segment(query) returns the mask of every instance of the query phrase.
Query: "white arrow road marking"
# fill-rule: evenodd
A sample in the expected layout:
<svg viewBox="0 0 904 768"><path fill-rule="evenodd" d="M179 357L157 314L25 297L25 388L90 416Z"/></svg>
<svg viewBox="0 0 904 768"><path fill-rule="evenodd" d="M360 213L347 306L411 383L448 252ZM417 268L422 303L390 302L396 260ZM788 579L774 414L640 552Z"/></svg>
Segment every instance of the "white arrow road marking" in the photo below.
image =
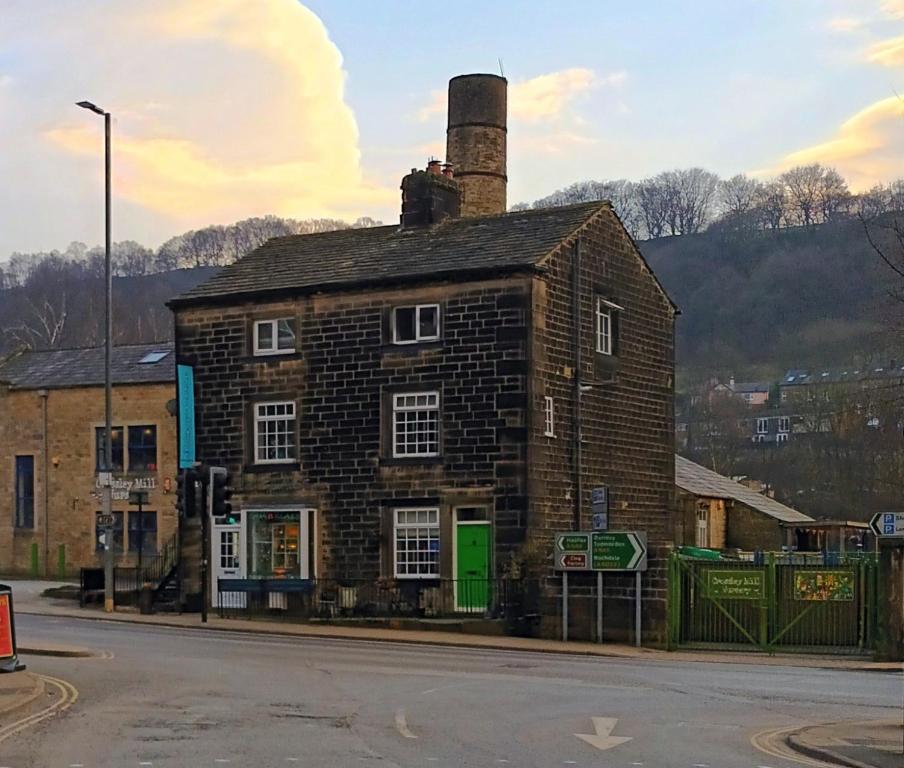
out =
<svg viewBox="0 0 904 768"><path fill-rule="evenodd" d="M631 740L633 737L620 737L611 735L618 721L618 718L593 717L592 720L596 734L573 734L577 737L600 750L607 750Z"/></svg>

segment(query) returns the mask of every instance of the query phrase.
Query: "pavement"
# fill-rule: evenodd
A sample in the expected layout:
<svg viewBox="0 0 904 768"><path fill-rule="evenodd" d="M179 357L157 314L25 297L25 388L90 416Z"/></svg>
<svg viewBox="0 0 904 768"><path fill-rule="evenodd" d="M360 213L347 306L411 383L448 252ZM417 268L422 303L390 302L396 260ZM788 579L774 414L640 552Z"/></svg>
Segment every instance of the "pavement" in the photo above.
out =
<svg viewBox="0 0 904 768"><path fill-rule="evenodd" d="M368 626L357 627L320 624L295 623L267 620L223 619L211 614L206 624L202 624L200 614L165 614L141 615L131 609L107 614L99 607L80 608L71 601L40 597L40 592L52 584L45 582L25 582L14 586L15 614L81 618L154 626L232 632L291 637L377 641L466 648L504 650L633 659L672 660L679 658L684 662L749 664L889 672L904 672L904 662L875 662L868 657L798 654L767 654L718 651L668 651L652 648L610 643L600 644L574 641L564 642L548 639L477 635L437 630L394 629Z"/></svg>
<svg viewBox="0 0 904 768"><path fill-rule="evenodd" d="M811 726L787 735L786 740L789 747L807 757L833 764L857 768L901 768L904 764L904 726L901 719L858 722L847 721Z"/></svg>
<svg viewBox="0 0 904 768"><path fill-rule="evenodd" d="M27 671L19 671L17 672L0 674L0 719L4 719L18 711L27 707L44 694L44 683L41 678Z"/></svg>

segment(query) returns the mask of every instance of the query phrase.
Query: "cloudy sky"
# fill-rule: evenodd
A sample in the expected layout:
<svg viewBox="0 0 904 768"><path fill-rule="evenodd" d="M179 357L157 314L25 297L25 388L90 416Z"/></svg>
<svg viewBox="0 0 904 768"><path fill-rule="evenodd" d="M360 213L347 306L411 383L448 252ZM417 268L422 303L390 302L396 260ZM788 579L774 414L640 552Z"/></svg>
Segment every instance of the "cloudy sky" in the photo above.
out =
<svg viewBox="0 0 904 768"><path fill-rule="evenodd" d="M444 84L456 73L503 70L510 82L509 202L531 200L579 179L639 178L673 167L703 166L725 176L740 172L768 175L796 163L817 162L835 166L857 190L904 175L904 0L636 0L630 4L582 0L431 3L403 0L0 0L0 260L12 252L65 247L73 239L92 245L102 241L102 120L74 105L80 99L92 100L114 113L114 239L134 239L152 247L186 229L270 213L298 218L371 216L390 222L397 219L398 182L406 170L444 152Z"/></svg>

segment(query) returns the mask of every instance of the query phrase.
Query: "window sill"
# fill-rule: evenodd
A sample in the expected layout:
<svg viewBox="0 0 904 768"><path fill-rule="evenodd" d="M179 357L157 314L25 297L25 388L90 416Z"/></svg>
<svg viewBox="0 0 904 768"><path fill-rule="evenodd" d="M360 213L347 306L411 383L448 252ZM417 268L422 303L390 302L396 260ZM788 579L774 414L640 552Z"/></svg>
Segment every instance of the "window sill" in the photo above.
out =
<svg viewBox="0 0 904 768"><path fill-rule="evenodd" d="M13 536L19 535L23 536L28 535L35 535L36 530L33 526L31 527L13 527Z"/></svg>
<svg viewBox="0 0 904 768"><path fill-rule="evenodd" d="M386 343L381 348L382 354L396 354L400 356L411 356L416 355L422 352L439 351L443 350L443 341L440 339L420 342L400 343Z"/></svg>
<svg viewBox="0 0 904 768"><path fill-rule="evenodd" d="M444 456L417 457L381 457L380 462L380 466L435 466L444 464Z"/></svg>
<svg viewBox="0 0 904 768"><path fill-rule="evenodd" d="M239 362L247 364L254 364L277 363L288 360L299 361L303 359L303 355L296 351L294 352L261 354L246 356L238 358Z"/></svg>
<svg viewBox="0 0 904 768"><path fill-rule="evenodd" d="M247 464L242 467L243 474L259 474L289 472L295 472L299 471L301 467L300 462L295 461L293 462L258 464Z"/></svg>

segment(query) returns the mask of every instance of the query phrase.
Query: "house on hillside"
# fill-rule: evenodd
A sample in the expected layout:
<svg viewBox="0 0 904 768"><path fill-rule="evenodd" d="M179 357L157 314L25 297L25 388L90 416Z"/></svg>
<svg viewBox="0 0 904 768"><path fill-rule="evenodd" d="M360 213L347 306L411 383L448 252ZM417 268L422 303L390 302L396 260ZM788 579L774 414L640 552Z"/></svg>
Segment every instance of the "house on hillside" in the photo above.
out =
<svg viewBox="0 0 904 768"><path fill-rule="evenodd" d="M590 489L608 486L611 528L647 531L652 551L645 603L652 633L661 634L665 614L664 559L673 533L673 351L675 308L608 203L595 202L549 209L505 213L505 79L477 74L450 81L447 165L414 170L403 179L400 225L274 239L173 302L178 362L194 368L198 459L228 467L235 487L233 522L214 527L213 554L229 550L231 571L252 579L290 579L342 584L340 608L355 611L368 584L392 585L416 610L451 583L449 612L490 612L501 591L488 587L462 598L461 583L491 583L506 575L526 574L543 582L543 633L557 633L551 551L554 532L590 527ZM627 580L612 576L606 610L613 629L629 629ZM211 600L224 570L215 556Z"/></svg>
<svg viewBox="0 0 904 768"><path fill-rule="evenodd" d="M720 550L765 550L778 551L795 546L794 526L813 524L813 518L731 479L710 470L681 456L675 455L675 479L677 491L677 518L676 543Z"/></svg>
<svg viewBox="0 0 904 768"><path fill-rule="evenodd" d="M23 352L0 363L0 573L52 577L77 577L80 568L101 566L104 557L97 517L101 511L101 491L96 475L102 468L104 429L104 347ZM114 554L116 565L134 565L140 558L153 558L175 534L176 422L174 409L175 358L172 342L114 347L112 355L113 473ZM140 511L129 503L129 490L146 490L149 503Z"/></svg>

